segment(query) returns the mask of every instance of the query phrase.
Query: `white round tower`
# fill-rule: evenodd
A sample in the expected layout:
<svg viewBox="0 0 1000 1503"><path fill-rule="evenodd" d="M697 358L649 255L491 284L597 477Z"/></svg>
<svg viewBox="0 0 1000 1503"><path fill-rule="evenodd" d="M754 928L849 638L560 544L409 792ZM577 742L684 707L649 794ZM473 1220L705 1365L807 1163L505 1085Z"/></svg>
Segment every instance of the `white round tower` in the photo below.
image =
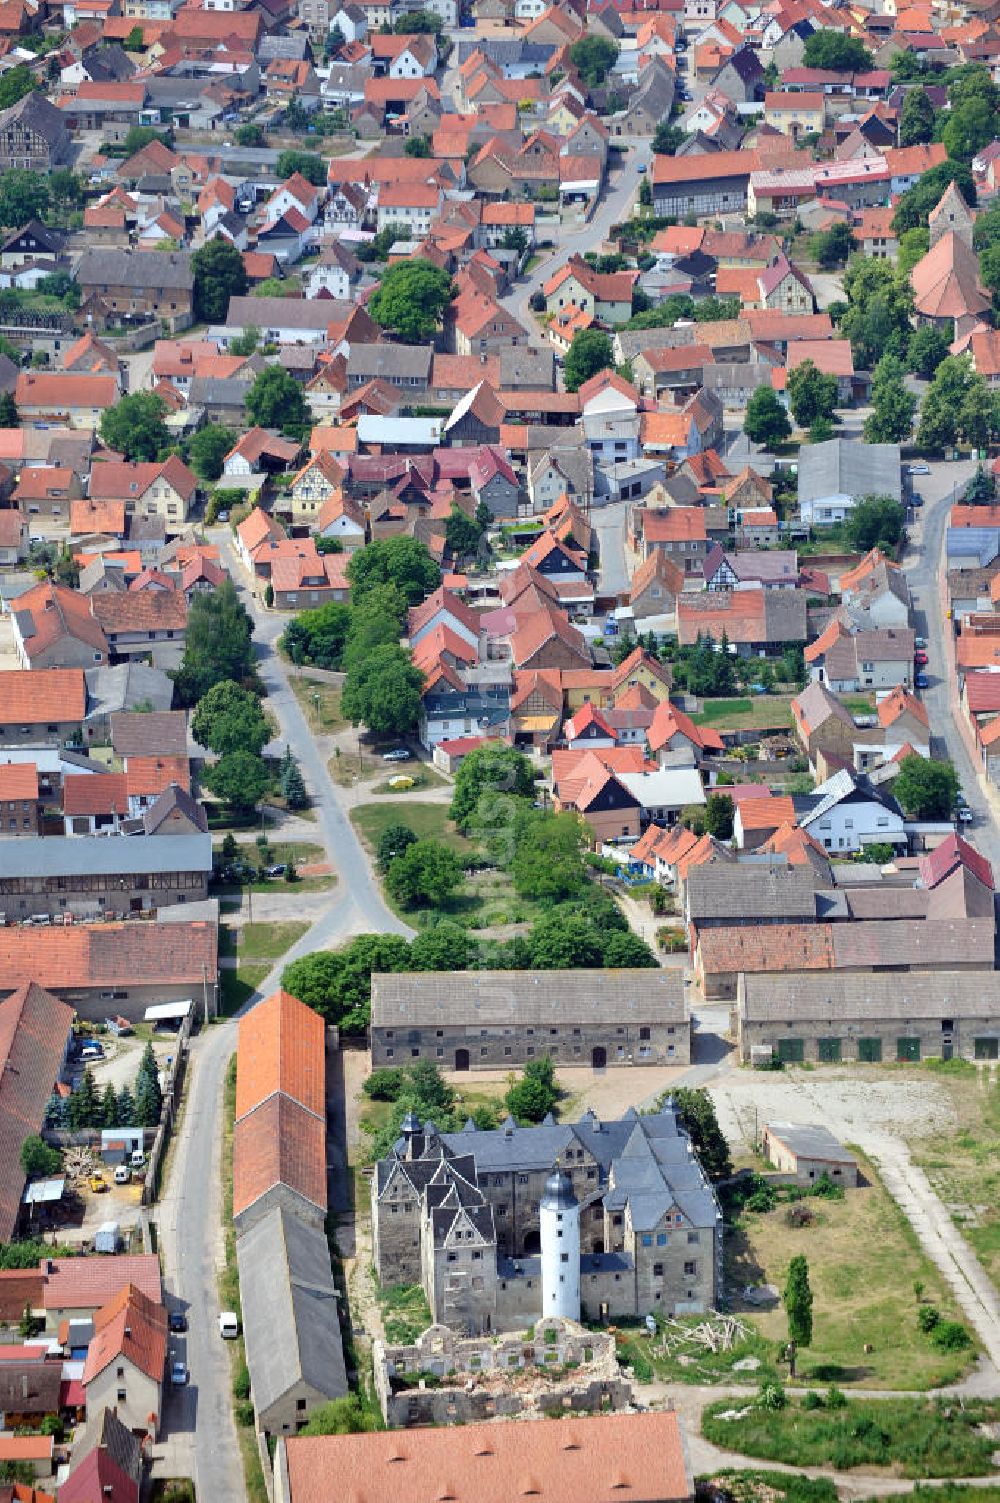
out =
<svg viewBox="0 0 1000 1503"><path fill-rule="evenodd" d="M557 1167L546 1181L539 1208L542 1294L542 1317L561 1317L579 1321L581 1310L580 1281L580 1210L569 1176Z"/></svg>

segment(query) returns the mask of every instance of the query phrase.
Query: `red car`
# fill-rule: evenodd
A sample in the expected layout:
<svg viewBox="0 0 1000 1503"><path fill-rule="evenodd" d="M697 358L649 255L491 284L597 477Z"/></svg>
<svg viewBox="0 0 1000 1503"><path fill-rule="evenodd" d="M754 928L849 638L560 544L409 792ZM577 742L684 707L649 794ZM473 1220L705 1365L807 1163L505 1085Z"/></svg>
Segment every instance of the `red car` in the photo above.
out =
<svg viewBox="0 0 1000 1503"><path fill-rule="evenodd" d="M914 655L914 661L917 666L925 666L928 662L928 656L926 652L922 651L917 651Z"/></svg>

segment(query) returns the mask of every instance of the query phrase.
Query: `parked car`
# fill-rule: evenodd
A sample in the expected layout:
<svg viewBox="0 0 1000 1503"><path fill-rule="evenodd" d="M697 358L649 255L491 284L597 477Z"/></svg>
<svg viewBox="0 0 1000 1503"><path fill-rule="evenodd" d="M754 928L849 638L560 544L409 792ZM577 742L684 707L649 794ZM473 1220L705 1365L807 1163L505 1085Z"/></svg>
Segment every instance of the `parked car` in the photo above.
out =
<svg viewBox="0 0 1000 1503"><path fill-rule="evenodd" d="M911 475L929 475L931 472L929 465L923 462L916 462L909 465L908 470Z"/></svg>
<svg viewBox="0 0 1000 1503"><path fill-rule="evenodd" d="M928 663L928 655L925 651L917 650L914 655L915 664L922 667Z"/></svg>
<svg viewBox="0 0 1000 1503"><path fill-rule="evenodd" d="M235 1312L224 1311L219 1314L218 1320L220 1335L225 1339L235 1339L239 1334L239 1321Z"/></svg>
<svg viewBox="0 0 1000 1503"><path fill-rule="evenodd" d="M974 812L968 805L964 805L956 809L956 817L959 822L967 824L971 824L974 820Z"/></svg>
<svg viewBox="0 0 1000 1503"><path fill-rule="evenodd" d="M279 863L267 868L267 873L268 877L273 877L284 876L286 869L285 864Z"/></svg>
<svg viewBox="0 0 1000 1503"><path fill-rule="evenodd" d="M915 508L919 508L923 506L923 499L919 492L913 491L910 498L910 505Z"/></svg>
<svg viewBox="0 0 1000 1503"><path fill-rule="evenodd" d="M382 760L385 762L404 762L410 760L411 754L409 750L405 748L396 748L384 754Z"/></svg>
<svg viewBox="0 0 1000 1503"><path fill-rule="evenodd" d="M174 1386L185 1386L189 1380L189 1375L187 1365L180 1360L172 1362L170 1371L171 1383Z"/></svg>
<svg viewBox="0 0 1000 1503"><path fill-rule="evenodd" d="M89 1041L81 1047L81 1058L87 1060L103 1058L104 1054L103 1046L98 1041Z"/></svg>
<svg viewBox="0 0 1000 1503"><path fill-rule="evenodd" d="M176 1333L184 1333L187 1329L187 1323L186 1318L183 1312L179 1310L172 1310L169 1315L168 1321L169 1331Z"/></svg>
<svg viewBox="0 0 1000 1503"><path fill-rule="evenodd" d="M647 167L645 163L639 163L637 168L638 174L645 174L647 171Z"/></svg>
<svg viewBox="0 0 1000 1503"><path fill-rule="evenodd" d="M927 689L929 686L929 680L926 674L922 673L917 673L915 680L915 684L918 689Z"/></svg>
<svg viewBox="0 0 1000 1503"><path fill-rule="evenodd" d="M124 1185L130 1183L131 1177L131 1170L126 1164L120 1164L115 1168L114 1175L114 1180L116 1185Z"/></svg>
<svg viewBox="0 0 1000 1503"><path fill-rule="evenodd" d="M228 522L230 518L230 514L228 510L222 510L217 513L216 520L220 523L224 523Z"/></svg>
<svg viewBox="0 0 1000 1503"><path fill-rule="evenodd" d="M915 639L915 647L922 650L928 648L928 639L918 636Z"/></svg>

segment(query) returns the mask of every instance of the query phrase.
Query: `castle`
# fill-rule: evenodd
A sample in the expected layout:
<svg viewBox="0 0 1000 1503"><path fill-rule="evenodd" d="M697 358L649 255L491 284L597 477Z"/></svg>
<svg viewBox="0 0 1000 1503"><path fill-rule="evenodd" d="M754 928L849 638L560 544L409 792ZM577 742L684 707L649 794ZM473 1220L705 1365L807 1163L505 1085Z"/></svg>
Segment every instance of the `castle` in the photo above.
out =
<svg viewBox="0 0 1000 1503"><path fill-rule="evenodd" d="M375 1269L381 1284L421 1283L434 1321L470 1335L525 1328L544 1315L593 1320L703 1311L714 1306L721 1288L722 1224L718 1202L671 1103L656 1113L640 1117L633 1108L617 1121L603 1122L590 1110L576 1123L558 1124L550 1115L538 1126L518 1127L510 1117L497 1130L477 1130L471 1122L459 1133L443 1134L409 1114L390 1155L377 1163L371 1190Z"/></svg>

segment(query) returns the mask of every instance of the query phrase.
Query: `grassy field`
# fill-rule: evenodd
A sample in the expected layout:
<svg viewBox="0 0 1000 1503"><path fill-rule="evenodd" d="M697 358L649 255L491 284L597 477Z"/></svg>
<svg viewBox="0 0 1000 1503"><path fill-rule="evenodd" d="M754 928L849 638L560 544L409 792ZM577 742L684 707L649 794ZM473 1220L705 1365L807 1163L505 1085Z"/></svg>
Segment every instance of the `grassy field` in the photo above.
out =
<svg viewBox="0 0 1000 1503"><path fill-rule="evenodd" d="M230 1017L243 1006L250 996L262 984L272 967L269 961L251 964L242 964L235 970L228 968L220 969L219 978L220 1001L219 1006L219 1018Z"/></svg>
<svg viewBox="0 0 1000 1503"><path fill-rule="evenodd" d="M237 954L242 962L247 961L274 960L283 955L301 936L309 926L304 920L272 923L255 923L244 925L238 932Z"/></svg>
<svg viewBox="0 0 1000 1503"><path fill-rule="evenodd" d="M941 1352L918 1327L914 1283L922 1283L924 1299L937 1307L943 1319L958 1320L961 1315L938 1271L920 1249L910 1225L867 1163L862 1163L869 1186L848 1191L843 1201L812 1199L805 1203L816 1217L810 1226L798 1227L788 1224L789 1205L780 1204L767 1214L744 1213L726 1241L726 1278L731 1289L764 1282L783 1289L790 1259L799 1253L806 1256L814 1298L812 1346L798 1355L798 1378L804 1384L855 1382L870 1388L929 1388L956 1380L969 1368L972 1352ZM776 1346L788 1338L785 1314L781 1305L765 1313L755 1313L752 1319L763 1337Z"/></svg>
<svg viewBox="0 0 1000 1503"><path fill-rule="evenodd" d="M433 838L441 841L463 856L470 855L476 848L455 826L448 816L448 805L408 800L404 807L387 804L362 804L351 810L351 820L359 834L372 852L376 849L379 838L388 827L397 824L407 824L419 838Z"/></svg>
<svg viewBox="0 0 1000 1503"><path fill-rule="evenodd" d="M851 1400L844 1402L841 1394L834 1408L825 1397L809 1409L798 1398L779 1410L755 1404L739 1405L731 1399L715 1402L702 1413L702 1432L712 1443L750 1455L795 1466L831 1466L837 1470L865 1467L889 1468L897 1475L916 1478L985 1476L993 1470L994 1439L984 1428L1000 1418L1000 1404L981 1401L947 1403L912 1400Z"/></svg>
<svg viewBox="0 0 1000 1503"><path fill-rule="evenodd" d="M347 724L340 710L341 689L317 678L303 677L290 674L288 680L311 729L322 734L335 734L345 729Z"/></svg>
<svg viewBox="0 0 1000 1503"><path fill-rule="evenodd" d="M937 1131L933 1137L910 1143L914 1160L925 1170L932 1185L952 1211L953 1218L976 1253L994 1284L1000 1282L1000 1085L985 1072L981 1074L971 1062L953 1061L936 1072L954 1107L958 1124L952 1133Z"/></svg>
<svg viewBox="0 0 1000 1503"><path fill-rule="evenodd" d="M359 781L366 782L377 778L384 781L386 774L386 765L382 761L380 753L369 750L358 751L337 748L333 757L328 760L327 766L329 775L334 782L341 786L350 787Z"/></svg>
<svg viewBox="0 0 1000 1503"><path fill-rule="evenodd" d="M391 1343L410 1343L431 1325L431 1315L423 1289L420 1285L397 1284L378 1288L378 1299L382 1314L387 1340Z"/></svg>
<svg viewBox="0 0 1000 1503"><path fill-rule="evenodd" d="M720 731L729 731L791 726L790 695L761 695L750 698L703 700L703 709L690 718L695 724L710 726Z"/></svg>

